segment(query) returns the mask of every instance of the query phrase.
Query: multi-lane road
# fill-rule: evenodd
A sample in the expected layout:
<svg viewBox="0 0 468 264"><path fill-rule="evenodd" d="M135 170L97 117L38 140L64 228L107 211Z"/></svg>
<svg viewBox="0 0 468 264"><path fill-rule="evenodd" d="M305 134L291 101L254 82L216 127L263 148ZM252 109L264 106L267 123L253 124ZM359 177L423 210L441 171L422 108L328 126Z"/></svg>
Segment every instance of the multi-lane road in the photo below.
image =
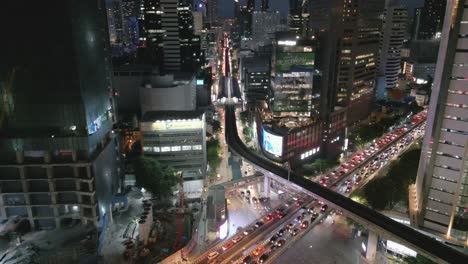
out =
<svg viewBox="0 0 468 264"><path fill-rule="evenodd" d="M318 178L319 183L333 191L347 196L356 188L363 185L374 175L392 158L401 154L414 139L423 133L426 112L423 112L413 117L411 124L400 127L379 139L370 147L360 153L354 154L351 159L342 164L330 173ZM250 226L241 230L234 236L213 246L203 254L193 258L193 263L240 263L246 258L248 263L256 261L263 263L270 262L276 256L281 253L282 246L272 249L272 245L269 241L272 235L279 231L285 223L291 223L300 212L302 206L288 207L284 209L287 215L281 218L275 217L271 219L257 219L262 223L255 227L253 232L247 232L254 227ZM382 227L414 244L424 248L423 244L430 245L436 255L445 258L449 256L456 259L460 256L448 248L425 238L420 234L407 227L386 219L374 211L341 199L329 191L322 190L294 176L290 181L306 186L310 190L316 191L318 195L330 198L332 202ZM230 117L230 123L226 118L226 138L229 145L235 146L234 150L241 155L246 157L256 165L266 169L284 178L284 169L267 162L264 158L250 154L246 147L240 144L235 125L235 117ZM229 56L226 48L224 55L224 74L229 82L231 82ZM298 228L297 233L302 234L314 226L315 222L310 222L308 227L303 230ZM230 115L235 116L232 106L226 108ZM299 236L286 240L285 243L293 243ZM323 216L329 211L325 207ZM312 198L308 197L303 199L307 200ZM231 90L228 83L227 88ZM248 256L253 256L250 260ZM228 95L228 104L230 99Z"/></svg>

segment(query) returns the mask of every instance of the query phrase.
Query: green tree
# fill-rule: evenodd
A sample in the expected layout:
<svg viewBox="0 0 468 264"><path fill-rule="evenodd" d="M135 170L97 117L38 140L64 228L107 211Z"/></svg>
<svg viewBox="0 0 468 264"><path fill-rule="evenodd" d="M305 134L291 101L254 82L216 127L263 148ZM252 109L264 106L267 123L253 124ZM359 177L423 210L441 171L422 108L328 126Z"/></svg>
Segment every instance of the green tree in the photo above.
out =
<svg viewBox="0 0 468 264"><path fill-rule="evenodd" d="M136 180L137 185L144 188L148 191L151 192L154 197L160 198L170 196L172 193L172 188L178 183L179 179L175 172L173 168L169 167L163 167L157 160L143 156L141 156L135 160L133 164Z"/></svg>
<svg viewBox="0 0 468 264"><path fill-rule="evenodd" d="M220 152L221 148L218 139L212 139L207 142L207 159L209 166L210 164L211 171L209 175L209 176L213 176L216 175L216 171L219 166L221 162Z"/></svg>
<svg viewBox="0 0 468 264"><path fill-rule="evenodd" d="M312 162L313 163L304 164L303 167L303 173L308 175L313 174L320 172L322 172L332 168L338 165L339 161L336 159L329 160L327 159L317 159Z"/></svg>
<svg viewBox="0 0 468 264"><path fill-rule="evenodd" d="M372 208L378 210L391 209L398 203L402 201L407 202L408 200L408 186L415 182L421 150L422 149L418 148L409 151L402 155L402 156L398 161L394 161L390 166L391 166L386 176L382 178L377 178L372 180L364 187L363 194L364 197Z"/></svg>

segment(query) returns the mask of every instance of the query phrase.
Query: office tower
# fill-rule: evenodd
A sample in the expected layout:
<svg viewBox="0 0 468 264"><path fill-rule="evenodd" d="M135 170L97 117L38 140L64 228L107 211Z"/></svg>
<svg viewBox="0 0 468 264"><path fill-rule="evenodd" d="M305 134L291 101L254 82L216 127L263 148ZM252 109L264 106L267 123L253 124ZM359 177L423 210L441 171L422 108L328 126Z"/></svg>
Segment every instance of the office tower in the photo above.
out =
<svg viewBox="0 0 468 264"><path fill-rule="evenodd" d="M252 15L252 40L256 43L255 46L261 46L271 44L271 40L274 36L274 33L279 29L280 21L280 13L276 11L277 12L254 12Z"/></svg>
<svg viewBox="0 0 468 264"><path fill-rule="evenodd" d="M274 116L281 117L301 117L308 118L312 116L317 116L319 107L317 106L319 94L313 95L313 71L315 64L316 43L307 39L297 39L294 34L284 34L280 31L275 38L276 43L273 47L272 70L272 74L274 78L272 82L272 88L274 96L272 103L272 109Z"/></svg>
<svg viewBox="0 0 468 264"><path fill-rule="evenodd" d="M140 4L141 13L139 17L140 47L138 56L141 62L162 66L164 57L163 48L163 42L164 32L161 21L162 21L162 8L160 0L142 0Z"/></svg>
<svg viewBox="0 0 468 264"><path fill-rule="evenodd" d="M436 39L440 38L440 33L442 28L447 0L425 0L424 7L422 8L421 19L418 35L418 39L432 39L436 38Z"/></svg>
<svg viewBox="0 0 468 264"><path fill-rule="evenodd" d="M211 25L216 24L218 17L218 0L210 0L206 2L205 7L206 5L206 10L207 20Z"/></svg>
<svg viewBox="0 0 468 264"><path fill-rule="evenodd" d="M123 11L122 4L122 0L112 0L107 3L107 13L109 32L110 45L117 45L122 44L127 41L127 37L125 29L125 24Z"/></svg>
<svg viewBox="0 0 468 264"><path fill-rule="evenodd" d="M234 17L235 19L239 19L240 11L240 4L239 0L234 0Z"/></svg>
<svg viewBox="0 0 468 264"><path fill-rule="evenodd" d="M195 35L196 34L200 34L200 33L203 29L203 13L200 11L192 11L193 21L193 26Z"/></svg>
<svg viewBox="0 0 468 264"><path fill-rule="evenodd" d="M246 0L246 4L248 12L253 13L255 10L255 0Z"/></svg>
<svg viewBox="0 0 468 264"><path fill-rule="evenodd" d="M124 33L128 38L128 42L135 45L139 45L139 39L140 35L139 30L138 18L140 14L140 0L122 0L122 7L124 23Z"/></svg>
<svg viewBox="0 0 468 264"><path fill-rule="evenodd" d="M320 62L318 66L322 71L321 82L322 94L326 94L328 99L325 108L320 111L326 115L335 111L335 107L346 107L347 119L347 124L352 125L358 121L367 118L371 111L373 103L376 69L376 64L378 57L379 44L381 25L381 19L384 8L384 2L379 0L358 1L338 0L311 0L310 28L315 32L321 43ZM330 120L325 116L323 120Z"/></svg>
<svg viewBox="0 0 468 264"><path fill-rule="evenodd" d="M0 31L9 36L0 42L0 90L3 98L0 119L0 220L18 215L28 220L33 228L40 229L55 228L72 221L97 224L110 213L112 197L118 190L120 181L117 168L116 140L112 131L115 116L113 98L107 29L105 1L87 0L74 1L70 0L24 1L6 1L0 10ZM32 30L25 35L23 29L24 24L37 26L41 30ZM12 15L22 23L9 23ZM38 40L32 48L30 44L33 39Z"/></svg>
<svg viewBox="0 0 468 264"><path fill-rule="evenodd" d="M415 8L414 11L412 26L411 33L411 40L417 40L421 24L421 19L422 9L420 6L419 8Z"/></svg>
<svg viewBox="0 0 468 264"><path fill-rule="evenodd" d="M261 11L266 12L264 11L268 11L269 7L269 0L261 0Z"/></svg>
<svg viewBox="0 0 468 264"><path fill-rule="evenodd" d="M468 16L467 1L448 0L445 15L434 81L428 115L426 130L416 183L416 205L411 212L411 222L422 228L434 231L441 234L445 238L457 240L465 244L468 237L468 202L466 198L468 194L468 160L468 128L467 124L468 112L467 104L468 100L468 59L466 51L468 47L468 25L465 21Z"/></svg>
<svg viewBox="0 0 468 264"><path fill-rule="evenodd" d="M382 33L380 37L380 46L379 51L380 55L379 62L379 73L385 77L385 89L392 89L397 87L398 77L400 72L401 52L406 31L406 27L408 16L406 7L389 5L385 8L382 27Z"/></svg>
<svg viewBox="0 0 468 264"><path fill-rule="evenodd" d="M195 34L194 26L193 5L193 0L179 0L178 8L179 26L179 37L181 65L180 70L187 72L193 72L198 70L203 63L204 58L201 49L200 36Z"/></svg>
<svg viewBox="0 0 468 264"><path fill-rule="evenodd" d="M242 6L240 12L240 18L239 16L240 25L239 23L240 36L246 38L250 38L252 34L252 13L249 11L248 10L246 6Z"/></svg>
<svg viewBox="0 0 468 264"><path fill-rule="evenodd" d="M289 7L288 24L290 28L291 31L298 35L302 35L303 23L301 14L302 12L302 0L290 0L289 3Z"/></svg>
<svg viewBox="0 0 468 264"><path fill-rule="evenodd" d="M123 16L126 17L138 17L138 16L140 12L139 8L140 6L140 2L144 0L122 0L122 4Z"/></svg>
<svg viewBox="0 0 468 264"><path fill-rule="evenodd" d="M270 83L270 58L264 57L254 56L256 57L245 57L241 58L241 70L240 74L242 82L244 86L244 92L247 102L251 103L255 103L255 101L266 100L269 93Z"/></svg>
<svg viewBox="0 0 468 264"><path fill-rule="evenodd" d="M165 71L172 72L179 71L181 68L181 60L179 34L178 0L160 0L161 11L162 11L160 24L164 32L163 43L163 68Z"/></svg>
<svg viewBox="0 0 468 264"><path fill-rule="evenodd" d="M264 155L270 159L279 162L289 162L293 167L307 159L318 158L321 154L322 135L323 127L319 113L321 96L318 90L314 88L313 82L315 70L315 55L317 51L317 43L309 38L298 38L294 32L277 32L275 36L271 66L272 76L271 89L273 93L271 100L267 100L269 107L264 107L262 103L257 107L256 120L258 140Z"/></svg>

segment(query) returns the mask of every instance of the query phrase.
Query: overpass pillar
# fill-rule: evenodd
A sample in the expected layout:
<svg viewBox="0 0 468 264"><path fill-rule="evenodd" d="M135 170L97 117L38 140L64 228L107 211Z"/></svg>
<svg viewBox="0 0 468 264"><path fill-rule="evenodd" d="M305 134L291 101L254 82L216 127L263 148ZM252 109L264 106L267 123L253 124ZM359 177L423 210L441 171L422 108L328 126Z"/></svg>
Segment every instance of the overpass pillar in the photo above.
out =
<svg viewBox="0 0 468 264"><path fill-rule="evenodd" d="M269 177L265 175L264 178L264 197L265 197L269 198L270 192L270 181L271 181L270 177Z"/></svg>
<svg viewBox="0 0 468 264"><path fill-rule="evenodd" d="M369 233L366 251L366 260L370 263L375 263L377 247L378 237L376 233L370 230L369 229Z"/></svg>

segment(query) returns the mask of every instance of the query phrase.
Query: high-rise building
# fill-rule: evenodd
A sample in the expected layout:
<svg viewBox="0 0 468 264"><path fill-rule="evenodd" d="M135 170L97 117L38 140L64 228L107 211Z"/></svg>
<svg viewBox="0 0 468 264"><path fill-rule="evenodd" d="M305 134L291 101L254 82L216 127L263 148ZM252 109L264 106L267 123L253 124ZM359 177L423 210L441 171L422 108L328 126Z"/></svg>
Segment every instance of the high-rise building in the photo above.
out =
<svg viewBox="0 0 468 264"><path fill-rule="evenodd" d="M445 9L448 0L426 0L423 9L422 7L421 20L420 25L418 33L418 39L432 39L436 38L436 39L440 38L440 35L444 19Z"/></svg>
<svg viewBox="0 0 468 264"><path fill-rule="evenodd" d="M192 14L193 18L193 22L194 32L196 34L200 34L200 33L203 29L203 13L200 11L193 11Z"/></svg>
<svg viewBox="0 0 468 264"><path fill-rule="evenodd" d="M239 0L234 0L234 18L239 18L240 12L240 4Z"/></svg>
<svg viewBox="0 0 468 264"><path fill-rule="evenodd" d="M375 75L376 75L381 25L381 19L384 8L384 1L377 0L359 1L337 0L311 0L310 27L316 34L320 41L322 49L320 53L321 58L319 67L322 71L321 81L322 93L327 95L328 103L322 113L332 113L337 106L346 108L348 126L358 121L367 118L371 111L374 97Z"/></svg>
<svg viewBox="0 0 468 264"><path fill-rule="evenodd" d="M260 100L266 100L269 93L270 83L270 57L262 57L256 56L254 57L245 57L241 58L241 70L240 74L244 92L247 102L255 103L255 101Z"/></svg>
<svg viewBox="0 0 468 264"><path fill-rule="evenodd" d="M421 24L422 7L418 7L420 8L415 8L414 11L412 24L411 35L411 40L417 40Z"/></svg>
<svg viewBox="0 0 468 264"><path fill-rule="evenodd" d="M274 33L279 30L280 20L280 13L276 11L277 12L253 12L252 17L252 40L257 44L254 46L261 46L271 44L271 40L274 36Z"/></svg>
<svg viewBox="0 0 468 264"><path fill-rule="evenodd" d="M206 8L207 22L211 24L211 25L216 24L218 17L218 0L211 0L206 2Z"/></svg>
<svg viewBox="0 0 468 264"><path fill-rule="evenodd" d="M264 11L268 11L269 7L269 0L261 0L261 11L266 12Z"/></svg>
<svg viewBox="0 0 468 264"><path fill-rule="evenodd" d="M123 16L126 17L138 17L138 16L140 12L139 8L140 6L140 2L144 0L122 0L122 4Z"/></svg>
<svg viewBox="0 0 468 264"><path fill-rule="evenodd" d="M194 34L194 19L192 11L193 7L193 1L189 0L145 0L143 11L144 14L142 23L144 27L141 40L145 41L140 49L148 51L139 57L149 57L151 63L160 66L161 71L167 72L192 71L199 68L203 63L203 56L200 46L200 37Z"/></svg>
<svg viewBox="0 0 468 264"><path fill-rule="evenodd" d="M162 9L160 0L142 0L140 4L141 13L138 19L140 36L140 42L139 57L141 62L154 64L159 66L163 66L163 42L164 32L161 21L162 19Z"/></svg>
<svg viewBox="0 0 468 264"><path fill-rule="evenodd" d="M106 17L106 7L104 1L88 0L74 1L70 0L20 1L3 2L0 11L0 31L9 36L0 42L0 89L3 99L0 113L0 219L20 216L28 220L34 229L55 228L74 220L85 224L92 223L96 224L110 214L112 198L119 188L119 182L116 140L112 131L115 117L111 79L111 70ZM32 30L24 35L24 24L37 26L41 30ZM22 23L13 24L8 21L13 16ZM31 39L40 40L31 48Z"/></svg>
<svg viewBox="0 0 468 264"><path fill-rule="evenodd" d="M139 31L138 18L140 14L140 1L144 0L122 0L122 7L124 23L124 35L128 37L128 42L135 45L139 45L139 35L140 35Z"/></svg>
<svg viewBox="0 0 468 264"><path fill-rule="evenodd" d="M299 36L306 36L310 33L308 31L309 27L307 26L308 22L309 14L309 0L289 0L289 8L288 23L290 30Z"/></svg>
<svg viewBox="0 0 468 264"><path fill-rule="evenodd" d="M179 33L179 28L178 5L178 0L160 0L161 12L162 12L160 24L164 32L163 41L163 68L165 71L172 72L180 71L181 67L181 61Z"/></svg>
<svg viewBox="0 0 468 264"><path fill-rule="evenodd" d="M468 46L467 38L468 34L468 25L466 21L468 14L468 1L448 0L440 43L439 52L427 120L426 130L416 183L416 206L410 211L412 223L424 229L434 231L441 234L443 238L457 240L465 245L468 238L468 180L468 122L468 58L467 54Z"/></svg>
<svg viewBox="0 0 468 264"><path fill-rule="evenodd" d="M246 0L246 2L247 10L251 13L253 13L255 10L255 0Z"/></svg>
<svg viewBox="0 0 468 264"><path fill-rule="evenodd" d="M379 73L385 77L385 88L392 89L397 87L398 80L398 76L400 72L401 56L401 51L405 37L408 15L406 7L400 6L393 6L391 5L386 7L384 13L382 29L382 33L380 37L380 47L379 51L380 55L379 61Z"/></svg>
<svg viewBox="0 0 468 264"><path fill-rule="evenodd" d="M127 41L127 37L125 28L126 26L125 24L122 0L112 0L107 2L107 14L109 31L110 45L117 45L122 44Z"/></svg>
<svg viewBox="0 0 468 264"><path fill-rule="evenodd" d="M178 8L179 28L179 36L180 54L181 62L180 70L188 72L193 72L200 68L203 63L203 55L201 51L200 42L200 36L195 35L194 24L194 19L192 10L193 8L193 0L179 0Z"/></svg>
<svg viewBox="0 0 468 264"><path fill-rule="evenodd" d="M252 12L249 11L246 6L242 6L240 12L239 22L239 26L240 36L246 38L250 38L252 34Z"/></svg>

